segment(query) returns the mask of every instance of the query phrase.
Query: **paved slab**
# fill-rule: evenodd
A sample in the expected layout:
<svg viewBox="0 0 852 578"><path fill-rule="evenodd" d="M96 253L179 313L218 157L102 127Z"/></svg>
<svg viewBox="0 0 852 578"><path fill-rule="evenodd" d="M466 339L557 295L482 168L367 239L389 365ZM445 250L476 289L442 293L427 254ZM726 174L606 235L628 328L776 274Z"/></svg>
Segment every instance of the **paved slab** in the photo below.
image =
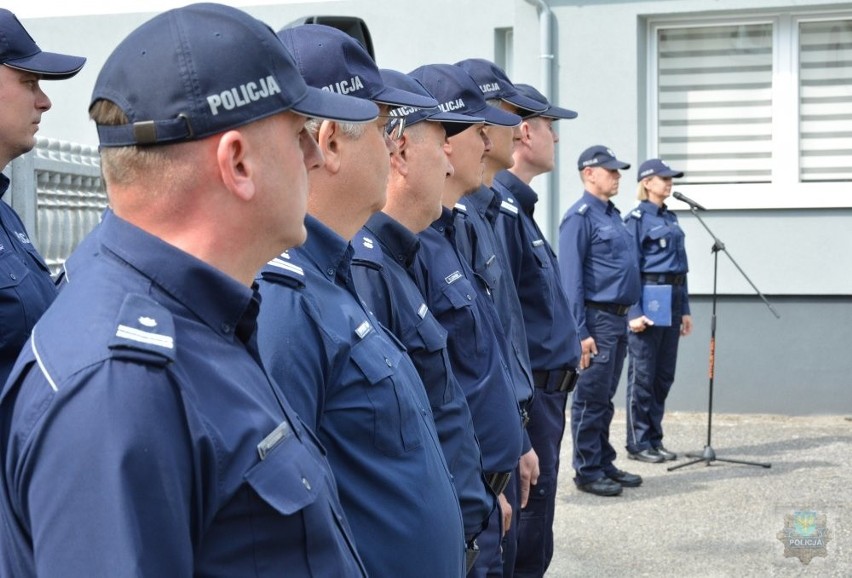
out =
<svg viewBox="0 0 852 578"><path fill-rule="evenodd" d="M644 485L635 489L626 488L621 497L605 498L579 492L572 483L570 435L566 436L562 454L562 475L557 499L555 555L547 578L627 576L745 577L792 576L852 577L852 420L843 416L790 417L771 415L735 414L713 415L711 443L717 457L771 463L770 468L715 462L709 466L701 463L668 473L667 465L683 463L684 457L665 465L649 464L628 460L623 450L625 426L624 411L617 411L611 431L619 457L616 466L644 477ZM675 412L666 416L666 446L677 453L702 452L707 440L707 413ZM815 557L806 565L797 557L785 557L785 546L778 537L786 532L803 544L823 534L826 557ZM815 512L815 526L794 526L807 518L794 518L794 512ZM806 548L798 552L817 552Z"/></svg>

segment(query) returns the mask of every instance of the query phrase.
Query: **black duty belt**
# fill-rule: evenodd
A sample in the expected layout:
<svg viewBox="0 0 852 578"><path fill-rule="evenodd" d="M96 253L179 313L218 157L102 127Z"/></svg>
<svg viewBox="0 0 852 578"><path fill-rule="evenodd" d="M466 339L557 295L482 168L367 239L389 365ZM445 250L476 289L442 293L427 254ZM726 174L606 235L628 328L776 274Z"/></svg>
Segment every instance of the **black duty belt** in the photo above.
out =
<svg viewBox="0 0 852 578"><path fill-rule="evenodd" d="M533 371L533 380L536 388L542 389L546 392L571 392L574 390L578 376L578 372L573 369L565 369L567 370L545 371Z"/></svg>
<svg viewBox="0 0 852 578"><path fill-rule="evenodd" d="M631 306L612 303L604 303L587 300L584 302L587 307L604 311L620 316L625 316L628 312Z"/></svg>
<svg viewBox="0 0 852 578"><path fill-rule="evenodd" d="M686 274L664 274L642 273L642 282L650 284L660 284L683 285L686 281Z"/></svg>
<svg viewBox="0 0 852 578"><path fill-rule="evenodd" d="M494 494L498 496L503 493L508 485L511 476L511 472L506 472L504 473L484 473L485 478L487 483L494 493Z"/></svg>

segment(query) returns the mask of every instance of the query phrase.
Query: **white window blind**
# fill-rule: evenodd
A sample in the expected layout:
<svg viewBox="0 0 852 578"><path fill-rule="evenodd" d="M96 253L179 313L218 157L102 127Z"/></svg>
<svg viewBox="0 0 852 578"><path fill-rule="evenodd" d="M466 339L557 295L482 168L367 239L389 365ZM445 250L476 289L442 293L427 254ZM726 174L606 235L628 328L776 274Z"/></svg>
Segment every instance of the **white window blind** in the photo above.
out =
<svg viewBox="0 0 852 578"><path fill-rule="evenodd" d="M658 28L658 85L657 89L658 115L658 147L659 156L685 172L684 184L735 183L765 183L772 179L772 128L773 32L771 22L700 27Z"/></svg>
<svg viewBox="0 0 852 578"><path fill-rule="evenodd" d="M801 22L799 28L799 127L800 131L799 168L801 181L852 181L852 20L831 20L833 21Z"/></svg>

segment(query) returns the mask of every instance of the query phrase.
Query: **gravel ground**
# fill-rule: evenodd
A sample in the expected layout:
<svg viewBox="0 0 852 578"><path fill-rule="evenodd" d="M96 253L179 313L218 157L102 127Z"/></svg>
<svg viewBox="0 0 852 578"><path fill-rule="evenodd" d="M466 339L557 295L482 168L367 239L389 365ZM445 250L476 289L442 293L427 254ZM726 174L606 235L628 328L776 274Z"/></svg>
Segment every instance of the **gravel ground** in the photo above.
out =
<svg viewBox="0 0 852 578"><path fill-rule="evenodd" d="M793 576L852 577L852 419L844 416L791 417L774 415L738 414L713 415L711 445L718 457L772 464L767 468L714 461L710 466L700 463L669 472L666 467L686 462L683 452L701 453L707 441L707 413L672 412L665 419L666 447L680 455L678 461L657 465L628 460L624 451L625 413L617 410L611 430L619 456L616 466L644 477L644 485L635 489L626 488L620 497L606 498L579 492L572 482L570 434L565 437L562 453L562 467L555 522L555 554L547 578L625 576L744 577ZM825 557L813 557L807 565L797 557L785 557L785 546L777 536L785 529L785 519L800 511L816 511L828 532Z"/></svg>

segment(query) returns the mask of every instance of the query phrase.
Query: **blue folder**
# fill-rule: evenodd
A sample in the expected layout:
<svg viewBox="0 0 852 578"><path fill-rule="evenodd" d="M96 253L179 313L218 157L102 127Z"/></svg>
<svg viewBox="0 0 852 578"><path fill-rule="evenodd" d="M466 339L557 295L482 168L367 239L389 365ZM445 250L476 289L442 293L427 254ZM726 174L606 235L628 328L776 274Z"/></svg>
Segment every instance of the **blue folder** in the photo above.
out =
<svg viewBox="0 0 852 578"><path fill-rule="evenodd" d="M672 285L658 285L648 284L643 286L642 307L645 316L652 320L655 326L672 326L672 321L671 315L672 307Z"/></svg>

